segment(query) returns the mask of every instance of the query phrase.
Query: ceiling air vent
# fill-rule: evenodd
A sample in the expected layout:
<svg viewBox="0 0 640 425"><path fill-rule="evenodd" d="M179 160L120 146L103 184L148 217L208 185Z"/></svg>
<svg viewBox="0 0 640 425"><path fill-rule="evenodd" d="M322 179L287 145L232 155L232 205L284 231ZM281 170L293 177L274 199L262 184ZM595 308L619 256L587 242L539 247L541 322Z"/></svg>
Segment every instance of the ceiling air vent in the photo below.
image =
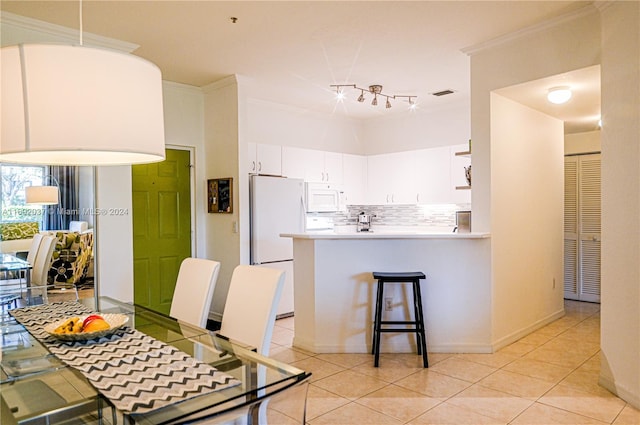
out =
<svg viewBox="0 0 640 425"><path fill-rule="evenodd" d="M447 89L448 90L443 90L438 92L430 93L434 96L442 96L452 94L455 92L453 90Z"/></svg>

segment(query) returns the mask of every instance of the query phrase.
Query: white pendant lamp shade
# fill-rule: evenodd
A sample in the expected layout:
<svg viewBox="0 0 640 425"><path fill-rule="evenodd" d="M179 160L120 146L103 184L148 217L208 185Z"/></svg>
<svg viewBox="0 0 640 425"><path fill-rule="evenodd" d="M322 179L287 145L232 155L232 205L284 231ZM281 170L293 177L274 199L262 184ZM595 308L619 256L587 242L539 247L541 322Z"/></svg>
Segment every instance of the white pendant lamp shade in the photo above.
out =
<svg viewBox="0 0 640 425"><path fill-rule="evenodd" d="M57 186L27 186L25 189L25 200L26 204L41 205L53 205L58 204L59 196L59 191Z"/></svg>
<svg viewBox="0 0 640 425"><path fill-rule="evenodd" d="M116 165L145 163L164 160L165 154L161 71L154 64L133 55L82 46L33 44L1 48L0 162L60 165Z"/></svg>

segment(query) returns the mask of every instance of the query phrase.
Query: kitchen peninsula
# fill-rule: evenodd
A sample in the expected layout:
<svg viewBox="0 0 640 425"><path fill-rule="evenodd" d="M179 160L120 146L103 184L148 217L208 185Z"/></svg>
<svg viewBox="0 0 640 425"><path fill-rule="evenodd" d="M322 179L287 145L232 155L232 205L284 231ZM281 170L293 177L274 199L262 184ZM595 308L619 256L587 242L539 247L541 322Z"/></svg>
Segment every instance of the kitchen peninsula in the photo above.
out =
<svg viewBox="0 0 640 425"><path fill-rule="evenodd" d="M293 238L294 254L294 271L295 325L294 346L317 353L371 353L373 311L375 304L375 283L371 272L422 271L428 277L421 281L428 350L432 352L492 352L491 329L490 235L486 233L452 233L450 229L398 230L385 230L377 226L373 232L330 231L280 235ZM400 284L389 290L385 290L383 320L402 320L411 308L409 285ZM406 333L388 333L383 335L381 352L416 352L415 335Z"/></svg>

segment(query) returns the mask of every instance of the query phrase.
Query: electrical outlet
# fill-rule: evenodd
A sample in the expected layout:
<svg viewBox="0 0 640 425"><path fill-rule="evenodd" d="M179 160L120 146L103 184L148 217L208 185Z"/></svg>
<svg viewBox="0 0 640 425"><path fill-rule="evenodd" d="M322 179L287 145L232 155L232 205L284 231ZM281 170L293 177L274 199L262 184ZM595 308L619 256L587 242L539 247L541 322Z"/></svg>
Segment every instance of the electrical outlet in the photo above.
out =
<svg viewBox="0 0 640 425"><path fill-rule="evenodd" d="M393 301L391 297L387 297L389 298L385 298L385 310L387 311L391 311L393 307Z"/></svg>

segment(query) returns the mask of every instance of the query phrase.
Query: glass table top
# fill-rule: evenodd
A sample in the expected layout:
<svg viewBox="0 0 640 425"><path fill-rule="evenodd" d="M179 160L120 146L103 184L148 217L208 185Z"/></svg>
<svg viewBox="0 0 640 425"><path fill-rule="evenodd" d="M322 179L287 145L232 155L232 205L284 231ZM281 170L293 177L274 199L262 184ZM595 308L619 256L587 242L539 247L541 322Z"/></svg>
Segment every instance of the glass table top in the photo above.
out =
<svg viewBox="0 0 640 425"><path fill-rule="evenodd" d="M108 297L99 297L95 308L94 299L79 300L97 312L126 314L129 318L128 326L144 334L175 347L193 357L241 381L239 385L187 399L149 413L129 415L135 422L148 424L179 423L187 418L208 415L228 414L301 383L309 377L308 373L255 352L251 347L198 327L180 322L174 319L139 306L123 303ZM22 325L4 311L0 319L0 337L2 344L2 355L0 365L0 386L2 402L8 404L11 411L19 387L29 385L41 388L43 381L65 400L52 407L42 407L36 399L12 413L16 423L28 423L45 417L54 422L69 419L96 407L103 398L80 373L64 363L54 355ZM74 382L72 388L86 388L73 395L63 394L60 388L69 388L69 382ZM63 379L57 384L48 382Z"/></svg>

